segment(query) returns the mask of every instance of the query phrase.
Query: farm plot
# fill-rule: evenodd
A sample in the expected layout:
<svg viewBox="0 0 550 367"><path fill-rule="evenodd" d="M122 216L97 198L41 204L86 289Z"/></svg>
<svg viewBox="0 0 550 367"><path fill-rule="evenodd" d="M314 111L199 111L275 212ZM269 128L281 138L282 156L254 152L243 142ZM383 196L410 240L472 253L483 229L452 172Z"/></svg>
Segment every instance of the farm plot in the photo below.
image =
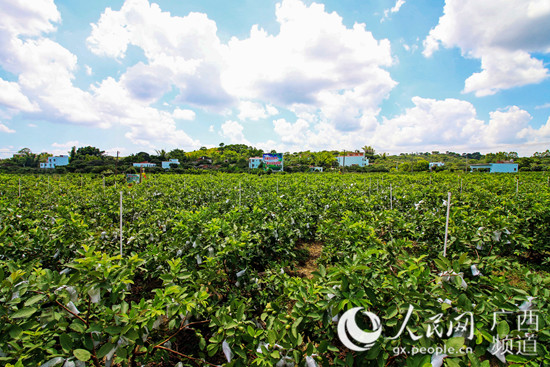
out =
<svg viewBox="0 0 550 367"><path fill-rule="evenodd" d="M501 175L411 174L323 175L154 175L141 184L129 186L113 178L69 176L0 176L0 362L7 366L143 366L205 365L312 366L318 365L399 366L491 366L508 364L538 366L550 362L550 274L550 189L543 174ZM380 335L371 346L355 338L344 315L358 306L380 319ZM377 327L358 317L351 322L364 332ZM449 191L451 195L447 239L447 254L443 256ZM347 328L348 344L339 332L340 325Z"/></svg>

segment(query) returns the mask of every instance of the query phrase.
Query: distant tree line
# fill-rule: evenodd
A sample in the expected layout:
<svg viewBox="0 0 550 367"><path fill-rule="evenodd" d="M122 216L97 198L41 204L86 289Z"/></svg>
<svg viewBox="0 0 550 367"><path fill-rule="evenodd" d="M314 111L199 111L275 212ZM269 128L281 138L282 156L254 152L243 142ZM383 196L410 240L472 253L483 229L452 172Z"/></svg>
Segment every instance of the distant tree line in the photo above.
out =
<svg viewBox="0 0 550 367"><path fill-rule="evenodd" d="M207 173L211 171L234 173L247 173L265 174L264 168L249 170L249 158L263 156L264 150L242 144L228 144L220 143L218 147L210 148L205 147L187 152L181 149L165 150L156 150L154 154L144 152L140 152L121 157L110 156L98 148L90 146L82 147L72 147L69 153L69 164L51 169L40 169L40 163L45 163L52 154L46 153L35 154L28 148L23 148L10 158L0 160L0 172L9 173L91 173L109 175L116 173L136 173L140 170L132 165L136 163L145 162L155 163L156 167L147 168L146 172L153 173L169 172L174 173ZM344 168L348 172L410 172L429 171L429 162L441 162L445 165L431 168L436 171L461 171L468 170L470 164L481 163L492 163L512 160L519 164L519 171L550 171L550 151L538 152L529 157L519 157L516 152L503 152L483 154L476 152L471 153L439 152L402 153L398 155L377 154L371 146L366 146L354 151L335 150L291 152L284 152L284 171L288 173L310 171L312 167L322 167L324 171L340 171L336 156L361 151L369 160L369 165L364 167L353 166ZM180 164L172 164L170 170L161 169L161 162L176 158Z"/></svg>

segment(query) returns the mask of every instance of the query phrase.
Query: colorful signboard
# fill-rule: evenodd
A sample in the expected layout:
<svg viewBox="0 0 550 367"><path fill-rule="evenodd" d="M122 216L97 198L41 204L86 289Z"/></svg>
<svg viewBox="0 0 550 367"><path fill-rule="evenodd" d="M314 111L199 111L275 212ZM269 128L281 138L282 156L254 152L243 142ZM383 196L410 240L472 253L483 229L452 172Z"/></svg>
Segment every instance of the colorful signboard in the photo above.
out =
<svg viewBox="0 0 550 367"><path fill-rule="evenodd" d="M263 154L263 158L264 166L265 170L270 169L273 171L283 171L283 153L275 153L273 154Z"/></svg>
<svg viewBox="0 0 550 367"><path fill-rule="evenodd" d="M126 174L126 179L127 183L140 183L140 174Z"/></svg>

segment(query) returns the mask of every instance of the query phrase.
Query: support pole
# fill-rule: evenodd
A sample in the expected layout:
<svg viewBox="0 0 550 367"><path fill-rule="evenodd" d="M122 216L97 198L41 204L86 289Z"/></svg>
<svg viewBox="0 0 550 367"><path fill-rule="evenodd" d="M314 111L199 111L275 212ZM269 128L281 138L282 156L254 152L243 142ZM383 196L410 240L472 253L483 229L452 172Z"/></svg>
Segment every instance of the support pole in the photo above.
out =
<svg viewBox="0 0 550 367"><path fill-rule="evenodd" d="M119 153L121 152L117 151L116 153L117 153L115 164L115 178L118 173L118 167Z"/></svg>
<svg viewBox="0 0 550 367"><path fill-rule="evenodd" d="M451 192L448 192L447 209L446 219L445 232L444 245L444 249L443 256L446 257L447 244L448 234L448 228L450 212Z"/></svg>
<svg viewBox="0 0 550 367"><path fill-rule="evenodd" d="M371 194L372 178L369 178L369 199L371 195Z"/></svg>
<svg viewBox="0 0 550 367"><path fill-rule="evenodd" d="M121 190L120 195L120 222L119 226L120 234L120 254L122 258L123 252L123 231L122 227L123 221L122 217L123 211L123 193Z"/></svg>
<svg viewBox="0 0 550 367"><path fill-rule="evenodd" d="M393 208L392 197L392 186L390 183L390 210L394 209Z"/></svg>

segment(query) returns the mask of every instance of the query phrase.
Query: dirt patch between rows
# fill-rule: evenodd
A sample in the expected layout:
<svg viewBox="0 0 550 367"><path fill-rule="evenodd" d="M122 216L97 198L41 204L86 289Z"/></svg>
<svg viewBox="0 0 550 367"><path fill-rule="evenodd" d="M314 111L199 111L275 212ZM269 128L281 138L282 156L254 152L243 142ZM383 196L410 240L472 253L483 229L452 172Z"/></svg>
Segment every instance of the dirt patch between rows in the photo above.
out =
<svg viewBox="0 0 550 367"><path fill-rule="evenodd" d="M304 263L300 263L297 269L297 273L300 277L311 278L313 277L312 272L317 271L317 259L321 256L323 248L322 243L316 242L312 243L304 243L300 248L305 249L309 252L309 255Z"/></svg>

